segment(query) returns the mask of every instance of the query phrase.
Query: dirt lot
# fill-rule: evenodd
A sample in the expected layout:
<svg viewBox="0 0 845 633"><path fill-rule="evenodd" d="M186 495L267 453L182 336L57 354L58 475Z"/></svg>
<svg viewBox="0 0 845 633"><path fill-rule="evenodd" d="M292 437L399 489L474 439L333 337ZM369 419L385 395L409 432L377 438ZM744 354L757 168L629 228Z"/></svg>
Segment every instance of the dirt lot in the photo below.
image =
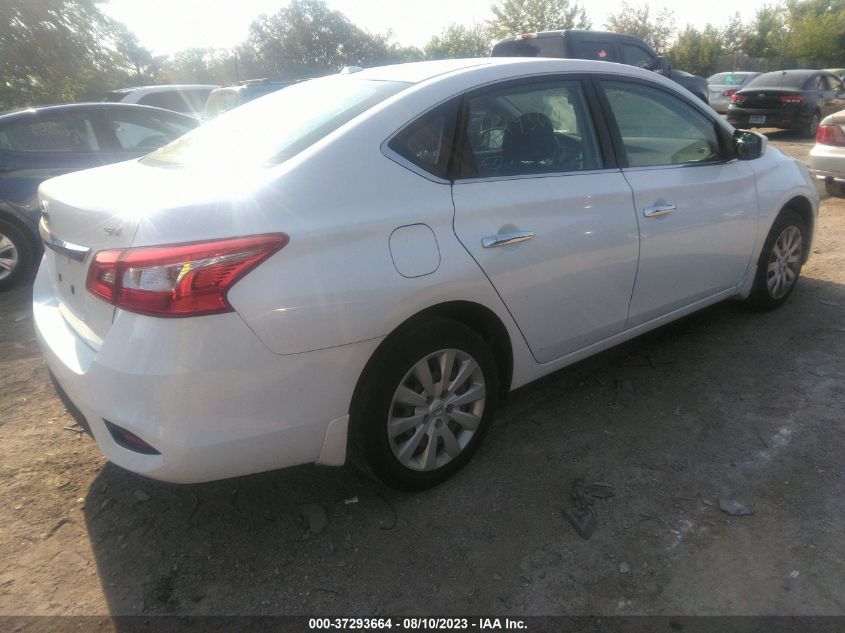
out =
<svg viewBox="0 0 845 633"><path fill-rule="evenodd" d="M845 505L845 380L845 200L824 200L812 257L789 304L773 313L755 315L732 303L720 305L590 361L547 378L511 395L474 462L450 482L424 494L405 495L377 488L350 469L305 467L204 485L174 486L146 480L106 463L89 437L79 433L54 393L35 343L27 288L0 294L0 446L0 614L468 614L845 614L845 551L842 540ZM574 479L611 484L612 497L596 500L597 530L589 541L580 538L563 516ZM328 525L318 534L309 534L299 517L305 504L316 504L327 513ZM772 133L771 143L804 158L811 144L784 133ZM738 500L754 508L750 516L731 516L719 510L719 498Z"/></svg>

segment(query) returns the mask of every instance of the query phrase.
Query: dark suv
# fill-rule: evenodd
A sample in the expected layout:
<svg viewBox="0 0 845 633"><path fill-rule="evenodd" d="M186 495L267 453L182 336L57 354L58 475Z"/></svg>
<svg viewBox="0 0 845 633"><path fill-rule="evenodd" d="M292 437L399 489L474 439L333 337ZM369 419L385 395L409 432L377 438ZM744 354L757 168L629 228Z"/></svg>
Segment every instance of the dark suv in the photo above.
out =
<svg viewBox="0 0 845 633"><path fill-rule="evenodd" d="M624 34L596 31L565 30L525 34L506 38L496 43L492 49L491 56L509 57L541 57L586 59L621 63L655 71L675 81L708 104L708 85L706 79L680 70L672 69L666 62L665 58L659 55L642 40L635 36Z"/></svg>

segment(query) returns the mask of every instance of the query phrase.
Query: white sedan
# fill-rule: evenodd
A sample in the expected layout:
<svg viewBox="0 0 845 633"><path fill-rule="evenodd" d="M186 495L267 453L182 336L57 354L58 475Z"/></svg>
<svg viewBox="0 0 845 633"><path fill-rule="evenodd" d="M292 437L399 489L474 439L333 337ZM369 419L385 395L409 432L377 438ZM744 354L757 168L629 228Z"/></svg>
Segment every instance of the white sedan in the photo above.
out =
<svg viewBox="0 0 845 633"><path fill-rule="evenodd" d="M812 174L818 179L824 181L827 192L830 196L845 197L845 110L830 115L821 121L816 134L816 143L809 155Z"/></svg>
<svg viewBox="0 0 845 633"><path fill-rule="evenodd" d="M819 201L807 170L751 132L738 132L673 81L630 66L588 61L491 58L396 65L304 82L236 109L144 158L48 180L40 188L46 254L33 289L37 335L60 393L87 423L105 456L124 468L168 482L199 482L307 463L339 465L351 456L392 486L415 490L439 483L467 463L488 429L500 395L578 360L726 298L743 298L761 310L780 306L788 297L809 254Z"/></svg>

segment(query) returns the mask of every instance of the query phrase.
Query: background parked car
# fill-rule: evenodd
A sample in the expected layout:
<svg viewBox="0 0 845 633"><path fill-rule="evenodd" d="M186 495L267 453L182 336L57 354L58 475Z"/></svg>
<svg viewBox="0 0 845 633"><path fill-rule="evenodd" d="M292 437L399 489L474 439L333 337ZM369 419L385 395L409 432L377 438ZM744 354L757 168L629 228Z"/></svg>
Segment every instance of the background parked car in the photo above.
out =
<svg viewBox="0 0 845 633"><path fill-rule="evenodd" d="M828 193L833 196L845 197L845 110L826 117L821 123L816 133L816 144L810 152L811 171L815 177L824 181Z"/></svg>
<svg viewBox="0 0 845 633"><path fill-rule="evenodd" d="M6 287L26 276L36 263L40 250L38 223L40 212L37 200L37 187L46 179L73 171L140 157L182 135L200 124L195 118L156 108L127 104L83 103L34 108L0 114L0 288Z"/></svg>
<svg viewBox="0 0 845 633"><path fill-rule="evenodd" d="M723 114L727 112L731 102L731 98L736 92L744 87L752 80L762 73L757 72L723 72L712 75L707 79L709 91L709 103L716 111Z"/></svg>
<svg viewBox="0 0 845 633"><path fill-rule="evenodd" d="M727 116L728 121L738 127L769 127L798 130L806 136L813 137L822 118L845 107L845 90L839 77L825 71L807 70L782 70L761 75L753 80L744 88L733 95Z"/></svg>
<svg viewBox="0 0 845 633"><path fill-rule="evenodd" d="M205 104L203 115L203 120L209 120L252 100L288 86L298 82L297 80L285 81L270 81L266 79L254 79L241 82L237 85L217 88L211 92Z"/></svg>
<svg viewBox="0 0 845 633"><path fill-rule="evenodd" d="M657 72L671 79L687 89L706 103L708 102L708 90L707 81L702 77L680 70L671 68L663 57L659 55L641 39L633 35L598 31L565 30L529 33L507 38L495 43L490 56L572 58L621 63Z"/></svg>
<svg viewBox="0 0 845 633"><path fill-rule="evenodd" d="M178 112L198 119L202 117L205 104L211 92L219 86L213 85L155 85L120 89L108 92L104 101L144 105Z"/></svg>

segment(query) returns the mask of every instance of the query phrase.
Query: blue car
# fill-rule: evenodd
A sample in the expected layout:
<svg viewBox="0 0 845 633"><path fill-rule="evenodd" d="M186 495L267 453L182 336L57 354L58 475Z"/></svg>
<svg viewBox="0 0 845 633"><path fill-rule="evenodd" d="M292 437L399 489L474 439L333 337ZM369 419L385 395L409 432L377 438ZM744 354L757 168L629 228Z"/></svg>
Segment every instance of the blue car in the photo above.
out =
<svg viewBox="0 0 845 633"><path fill-rule="evenodd" d="M141 157L196 127L200 123L194 118L154 107L115 103L79 103L24 109L0 114L0 290L26 278L36 267L42 250L38 229L40 211L37 198L37 187L45 180L65 173Z"/></svg>

